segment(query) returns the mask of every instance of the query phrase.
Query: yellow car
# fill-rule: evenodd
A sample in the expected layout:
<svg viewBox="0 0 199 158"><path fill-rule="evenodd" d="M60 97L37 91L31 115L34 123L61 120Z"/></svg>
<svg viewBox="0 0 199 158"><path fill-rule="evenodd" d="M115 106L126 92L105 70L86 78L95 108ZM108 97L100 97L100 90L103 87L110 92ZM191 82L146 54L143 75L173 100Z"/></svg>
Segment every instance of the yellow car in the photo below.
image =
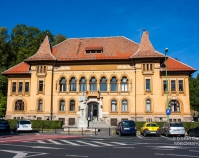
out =
<svg viewBox="0 0 199 158"><path fill-rule="evenodd" d="M150 135L154 135L161 136L161 132L159 127L156 123L150 122L146 122L141 128L141 134L145 136Z"/></svg>

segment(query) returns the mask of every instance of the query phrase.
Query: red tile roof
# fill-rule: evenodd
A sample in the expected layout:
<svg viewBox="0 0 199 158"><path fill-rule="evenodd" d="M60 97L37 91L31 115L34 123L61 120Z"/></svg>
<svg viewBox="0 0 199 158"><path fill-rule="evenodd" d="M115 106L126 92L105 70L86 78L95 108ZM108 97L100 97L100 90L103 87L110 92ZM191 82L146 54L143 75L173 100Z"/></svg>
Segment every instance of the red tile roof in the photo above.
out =
<svg viewBox="0 0 199 158"><path fill-rule="evenodd" d="M164 61L164 65L167 65L167 69L169 71L194 71L194 72L197 70L177 60L170 57L168 57L166 61L165 63ZM162 68L163 72L164 70L165 72L166 68Z"/></svg>
<svg viewBox="0 0 199 158"><path fill-rule="evenodd" d="M1 73L5 75L12 74L29 74L30 72L29 71L30 65L24 62L22 62L18 64L13 67L12 67L9 69L3 72Z"/></svg>
<svg viewBox="0 0 199 158"><path fill-rule="evenodd" d="M48 37L47 35L41 45L36 54L24 60L25 61L34 61L43 60L41 61L48 60L56 60L55 58L51 53L51 48L50 43Z"/></svg>
<svg viewBox="0 0 199 158"><path fill-rule="evenodd" d="M92 60L103 60L112 59L116 60L121 59L128 59L132 58L136 59L141 58L162 58L164 61L164 54L158 53L160 52L155 51L150 41L148 36L148 32L144 32L141 41L140 45L124 37L117 37L95 38L74 38L68 39L53 47L51 53L51 49L48 37L46 37L38 50L36 54L25 60L25 62L34 61L52 60L63 61L69 61ZM172 58L168 57L167 62L168 60L168 71L188 71L193 72L197 70L187 65ZM29 65L23 62L9 69L1 74L24 74L29 73ZM86 50L101 50L101 53L86 53ZM166 69L162 68L164 72L164 70Z"/></svg>
<svg viewBox="0 0 199 158"><path fill-rule="evenodd" d="M65 60L63 61L76 60L86 60L115 59L129 59L130 56L136 52L139 46L138 44L124 37L108 37L106 38L74 38L68 39L52 48L52 53L58 61ZM86 53L86 50L89 50L87 49L94 50L98 49L103 50L102 53Z"/></svg>
<svg viewBox="0 0 199 158"><path fill-rule="evenodd" d="M136 53L131 56L131 58L151 58L164 57L164 55L154 50L154 49L149 39L149 33L146 31L145 31L142 36L142 38L138 49Z"/></svg>

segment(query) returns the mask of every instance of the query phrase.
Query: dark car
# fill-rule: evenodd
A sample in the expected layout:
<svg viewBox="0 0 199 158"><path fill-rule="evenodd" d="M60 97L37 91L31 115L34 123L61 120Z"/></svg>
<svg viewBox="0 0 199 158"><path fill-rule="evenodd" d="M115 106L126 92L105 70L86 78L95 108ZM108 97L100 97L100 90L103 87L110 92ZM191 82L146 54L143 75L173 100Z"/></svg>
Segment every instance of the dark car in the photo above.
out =
<svg viewBox="0 0 199 158"><path fill-rule="evenodd" d="M132 120L125 120L123 121L118 123L115 130L116 130L116 134L117 134L121 136L127 134L136 136L136 125L134 121Z"/></svg>
<svg viewBox="0 0 199 158"><path fill-rule="evenodd" d="M199 136L199 125L198 127L192 128L187 131L187 134L192 137Z"/></svg>
<svg viewBox="0 0 199 158"><path fill-rule="evenodd" d="M0 131L10 131L10 125L8 121L3 119L0 119Z"/></svg>

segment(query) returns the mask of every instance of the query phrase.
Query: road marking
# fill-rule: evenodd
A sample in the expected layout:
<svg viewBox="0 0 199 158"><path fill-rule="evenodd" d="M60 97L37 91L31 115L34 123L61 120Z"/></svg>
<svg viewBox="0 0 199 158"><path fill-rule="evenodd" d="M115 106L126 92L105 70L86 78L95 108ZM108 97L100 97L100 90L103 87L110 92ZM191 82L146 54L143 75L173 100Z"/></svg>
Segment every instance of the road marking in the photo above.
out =
<svg viewBox="0 0 199 158"><path fill-rule="evenodd" d="M76 141L78 142L92 146L99 147L99 146L94 144L81 141Z"/></svg>
<svg viewBox="0 0 199 158"><path fill-rule="evenodd" d="M139 135L136 136L142 139L144 138Z"/></svg>
<svg viewBox="0 0 199 158"><path fill-rule="evenodd" d="M60 140L63 142L76 146L82 146L80 145L75 143L65 140Z"/></svg>
<svg viewBox="0 0 199 158"><path fill-rule="evenodd" d="M120 145L128 145L123 143L118 142L110 142L112 143Z"/></svg>
<svg viewBox="0 0 199 158"><path fill-rule="evenodd" d="M41 140L37 140L38 143L46 144L47 143Z"/></svg>
<svg viewBox="0 0 199 158"><path fill-rule="evenodd" d="M31 157L35 156L49 154L47 153L34 152L20 151L6 150L0 150L1 151L12 153L13 153L17 154L12 158L18 158ZM29 153L30 153L32 154L29 156L25 156ZM36 153L34 155L32 153Z"/></svg>
<svg viewBox="0 0 199 158"><path fill-rule="evenodd" d="M31 148L37 148L50 149L65 149L63 148L57 148L44 146L31 146Z"/></svg>
<svg viewBox="0 0 199 158"><path fill-rule="evenodd" d="M101 142L93 141L92 142L99 144L101 144L107 146L113 146L113 145Z"/></svg>
<svg viewBox="0 0 199 158"><path fill-rule="evenodd" d="M60 143L52 140L50 138L48 141L58 145L64 145Z"/></svg>

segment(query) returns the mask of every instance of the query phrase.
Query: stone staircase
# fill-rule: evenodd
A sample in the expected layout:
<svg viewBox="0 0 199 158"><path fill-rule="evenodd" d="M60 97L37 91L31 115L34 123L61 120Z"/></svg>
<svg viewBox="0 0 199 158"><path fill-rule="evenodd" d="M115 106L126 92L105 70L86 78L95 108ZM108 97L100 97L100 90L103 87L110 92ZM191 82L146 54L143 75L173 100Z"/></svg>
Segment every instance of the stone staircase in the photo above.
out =
<svg viewBox="0 0 199 158"><path fill-rule="evenodd" d="M107 128L110 126L108 125L103 121L92 121L90 122L89 123L89 128L92 128L90 127L95 128Z"/></svg>

